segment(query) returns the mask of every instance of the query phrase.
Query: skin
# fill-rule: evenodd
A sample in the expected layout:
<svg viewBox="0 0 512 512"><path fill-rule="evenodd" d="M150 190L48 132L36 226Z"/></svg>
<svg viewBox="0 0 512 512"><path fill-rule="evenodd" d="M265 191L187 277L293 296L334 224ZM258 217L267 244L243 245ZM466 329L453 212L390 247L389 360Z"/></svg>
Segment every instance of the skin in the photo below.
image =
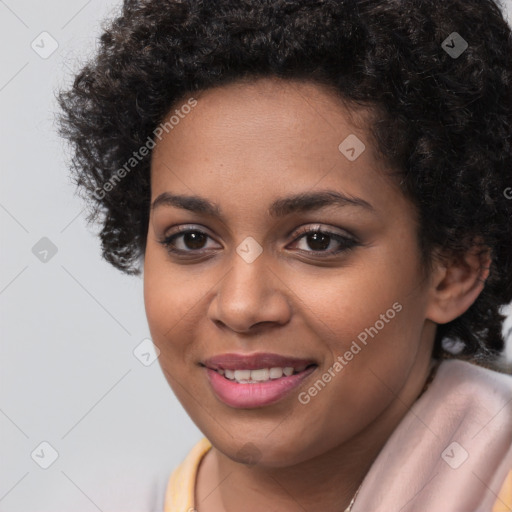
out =
<svg viewBox="0 0 512 512"><path fill-rule="evenodd" d="M213 445L199 467L196 489L196 507L200 512L345 510L382 446L420 394L432 365L431 356L436 325L456 318L470 306L481 291L489 262L470 254L461 262L437 263L432 273L425 277L420 262L415 209L386 174L386 168L373 147L365 125L367 111L351 111L329 90L316 84L267 78L248 83L240 82L196 93L197 106L157 143L151 159L151 201L164 192L200 196L218 204L225 218L221 219L163 204L151 210L144 264L144 289L146 312L153 341L160 351L159 361L164 374L187 413ZM319 365L301 386L279 402L261 408L235 409L216 398L200 361L227 352L247 353L269 352L315 360ZM365 200L374 210L352 205L335 205L275 218L266 211L274 200L294 194L330 190ZM359 334L374 324L397 302L403 307L307 405L299 402L297 393L308 390L350 347ZM309 236L296 233L299 227L325 230L358 239L355 247L327 257L320 256L341 247L335 239L327 237L324 247ZM176 232L177 225L207 234L198 242L182 236L174 240L175 247L188 252L179 258L158 241ZM351 133L366 144L366 150L354 161L347 160L337 146ZM248 264L235 250L250 235L264 250L254 262ZM245 465L242 451L253 450L257 465Z"/></svg>

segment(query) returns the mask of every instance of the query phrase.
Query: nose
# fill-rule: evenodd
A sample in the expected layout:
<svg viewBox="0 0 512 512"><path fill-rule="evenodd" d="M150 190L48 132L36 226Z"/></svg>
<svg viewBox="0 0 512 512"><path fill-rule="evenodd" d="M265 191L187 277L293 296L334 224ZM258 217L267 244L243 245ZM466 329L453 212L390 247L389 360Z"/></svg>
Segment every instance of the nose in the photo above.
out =
<svg viewBox="0 0 512 512"><path fill-rule="evenodd" d="M232 266L219 283L215 294L208 308L208 317L216 324L238 333L252 333L261 328L264 324L281 326L286 324L290 319L291 309L288 297L288 288L268 264L263 254L250 264L244 261L238 254L234 254Z"/></svg>

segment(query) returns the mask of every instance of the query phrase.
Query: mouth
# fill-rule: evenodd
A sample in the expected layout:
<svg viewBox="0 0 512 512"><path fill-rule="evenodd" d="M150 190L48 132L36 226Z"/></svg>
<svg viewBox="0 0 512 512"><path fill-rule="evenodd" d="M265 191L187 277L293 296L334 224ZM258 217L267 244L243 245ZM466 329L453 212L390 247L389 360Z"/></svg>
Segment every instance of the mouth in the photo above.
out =
<svg viewBox="0 0 512 512"><path fill-rule="evenodd" d="M247 369L224 369L220 368L215 370L218 374L224 377L228 380L236 382L240 384L255 384L265 382L282 378L283 376L287 377L301 373L313 366L317 366L314 363L309 365L303 365L297 368L291 367L281 367L263 368L251 370Z"/></svg>
<svg viewBox="0 0 512 512"><path fill-rule="evenodd" d="M281 400L295 388L317 368L318 364L312 360L295 358L273 354L256 354L249 356L241 354L226 354L211 358L200 364L206 371L213 390L220 400L231 407L242 408L253 408L266 406Z"/></svg>

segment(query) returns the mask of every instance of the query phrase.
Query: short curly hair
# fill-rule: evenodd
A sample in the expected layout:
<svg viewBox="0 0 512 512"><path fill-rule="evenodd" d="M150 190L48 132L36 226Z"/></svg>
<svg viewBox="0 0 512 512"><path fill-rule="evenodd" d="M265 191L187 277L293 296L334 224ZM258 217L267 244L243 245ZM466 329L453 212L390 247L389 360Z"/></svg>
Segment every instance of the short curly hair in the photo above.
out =
<svg viewBox="0 0 512 512"><path fill-rule="evenodd" d="M90 207L88 222L100 221L103 258L126 274L139 274L147 238L150 198L150 151L114 186L108 186L114 176L143 147L174 106L196 92L236 81L268 77L309 81L328 86L352 106L369 107L375 114L369 132L383 160L394 170L393 176L419 213L418 241L428 270L436 247L457 258L478 243L492 250L491 272L479 297L466 312L449 323L437 326L435 353L443 355L443 340L461 340L465 348L456 356L474 361L497 360L504 347L501 307L512 301L512 142L512 35L498 0L150 0L126 0L116 18L104 25L97 54L77 73L69 89L58 91L59 133L74 146L71 166L75 183ZM450 53L449 48L463 48L464 40L468 45L461 55Z"/></svg>

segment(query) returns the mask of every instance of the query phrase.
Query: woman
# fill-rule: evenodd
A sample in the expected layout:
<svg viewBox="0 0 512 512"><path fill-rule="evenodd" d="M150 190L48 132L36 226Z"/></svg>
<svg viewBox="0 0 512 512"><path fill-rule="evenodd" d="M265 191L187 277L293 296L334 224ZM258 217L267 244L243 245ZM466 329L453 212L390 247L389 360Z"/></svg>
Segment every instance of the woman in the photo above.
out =
<svg viewBox="0 0 512 512"><path fill-rule="evenodd" d="M162 370L180 402L205 436L169 478L164 511L230 512L236 510L465 511L511 510L512 504L512 377L503 359L502 308L512 300L512 202L507 193L512 183L511 31L493 0L415 1L384 0L170 1L125 1L123 12L103 33L98 55L78 74L71 89L60 93L61 133L74 144L73 176L94 207L89 220L100 220L104 258L126 274L143 273L146 313Z"/></svg>

